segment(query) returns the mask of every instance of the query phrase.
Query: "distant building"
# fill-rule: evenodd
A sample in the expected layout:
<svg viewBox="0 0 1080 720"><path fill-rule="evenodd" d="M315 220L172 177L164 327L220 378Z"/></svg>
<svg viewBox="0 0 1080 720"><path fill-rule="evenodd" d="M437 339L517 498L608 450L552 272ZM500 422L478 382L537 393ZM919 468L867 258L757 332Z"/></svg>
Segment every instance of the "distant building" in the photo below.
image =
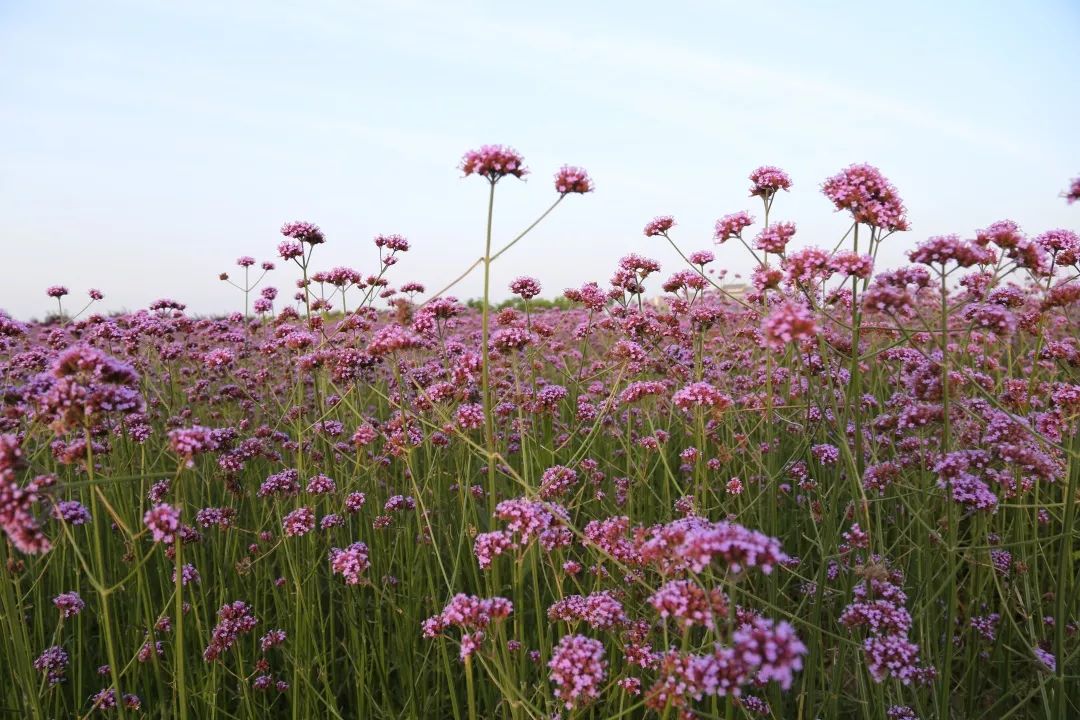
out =
<svg viewBox="0 0 1080 720"><path fill-rule="evenodd" d="M745 283L730 283L721 285L722 289L731 296L737 299L742 299L749 290L749 286Z"/></svg>

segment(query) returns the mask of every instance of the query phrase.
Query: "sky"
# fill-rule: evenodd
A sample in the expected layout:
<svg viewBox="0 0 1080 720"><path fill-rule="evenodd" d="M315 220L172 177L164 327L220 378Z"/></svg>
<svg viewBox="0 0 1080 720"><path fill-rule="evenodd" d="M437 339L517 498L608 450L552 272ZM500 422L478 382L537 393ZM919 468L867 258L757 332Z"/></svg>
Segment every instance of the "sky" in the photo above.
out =
<svg viewBox="0 0 1080 720"><path fill-rule="evenodd" d="M751 261L738 246L712 247L715 218L744 208L761 217L758 199L748 198L749 171L766 163L786 169L795 185L776 201L771 218L798 224L794 246L832 246L849 224L820 193L820 182L851 162L877 164L905 198L913 230L888 239L878 267L901 265L906 251L930 235L972 232L1007 216L1032 234L1056 227L1080 228L1080 205L1067 206L1058 195L1080 171L1080 4L1073 0L1014 2L675 2L329 2L100 0L96 2L0 1L0 305L18 318L40 317L54 308L45 287L61 283L72 290L67 307L77 310L88 288L100 288L107 297L97 310L135 310L165 296L187 303L190 313L223 313L243 308L240 293L217 279L243 254L273 261L283 221L318 222L328 238L312 260L316 268L346 265L367 273L377 269L376 233L403 233L413 246L391 273L392 285L413 280L438 290L482 254L488 189L478 178L462 178L458 165L464 151L490 142L512 145L532 171L526 182L507 179L496 189L495 244L515 236L556 198L551 179L562 163L584 166L596 182L595 193L572 197L493 266L494 295L505 298L510 280L525 273L539 279L548 298L588 280L606 281L620 257L633 251L660 260L666 275L682 265L663 240L644 238L641 227L655 215L675 215L674 239L686 250L714 248L719 268L746 273ZM280 261L266 281L291 296L297 269ZM461 298L481 294L479 272L453 290Z"/></svg>

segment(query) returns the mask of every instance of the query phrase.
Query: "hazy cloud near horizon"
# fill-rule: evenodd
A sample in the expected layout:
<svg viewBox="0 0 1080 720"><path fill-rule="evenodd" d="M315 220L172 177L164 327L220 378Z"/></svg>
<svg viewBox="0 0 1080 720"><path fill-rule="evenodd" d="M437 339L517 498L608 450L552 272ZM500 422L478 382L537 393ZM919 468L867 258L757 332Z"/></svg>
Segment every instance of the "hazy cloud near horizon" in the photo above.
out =
<svg viewBox="0 0 1080 720"><path fill-rule="evenodd" d="M906 4L829 3L826 11L789 0L770 3L702 2L591 4L562 2L516 7L504 3L108 1L93 3L12 0L0 6L0 208L5 261L0 307L23 319L53 310L44 288L57 283L70 287L74 307L92 286L106 294L102 309L138 308L161 296L182 300L196 313L226 312L243 307L237 292L216 278L242 254L279 262L269 281L289 296L297 273L274 257L282 221L305 218L321 225L328 237L314 263L376 270L375 233L402 233L414 246L393 271L393 283L416 279L435 291L469 265L482 250L486 197L485 184L456 170L463 151L485 143L507 143L521 151L533 173L527 181L499 184L495 233L509 239L555 199L550 177L563 162L586 167L597 183L595 194L571 198L494 267L498 296L519 273L538 277L547 297L588 280L606 281L619 257L633 251L660 259L667 273L681 262L666 244L642 237L641 228L655 214L673 214L684 250L711 248L711 225L720 214L759 207L747 197L747 173L762 163L785 167L796 185L776 203L772 217L797 222L796 245L832 245L848 224L818 191L821 180L853 161L877 164L906 199L914 231L892 237L878 265L900 264L905 250L929 235L972 230L1008 216L1033 234L1054 227L1080 228L1080 206L1068 207L1058 195L1080 171L1080 82L1080 6L1070 2ZM718 266L740 273L751 266L738 247L717 247ZM455 290L460 298L479 294L479 274Z"/></svg>

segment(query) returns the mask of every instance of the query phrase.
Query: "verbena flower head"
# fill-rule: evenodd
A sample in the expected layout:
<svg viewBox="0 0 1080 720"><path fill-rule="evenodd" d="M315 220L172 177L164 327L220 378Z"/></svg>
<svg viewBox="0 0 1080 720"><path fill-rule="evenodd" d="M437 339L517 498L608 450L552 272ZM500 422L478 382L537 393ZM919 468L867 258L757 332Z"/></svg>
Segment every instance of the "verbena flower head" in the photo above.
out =
<svg viewBox="0 0 1080 720"><path fill-rule="evenodd" d="M28 554L41 554L49 551L53 545L44 532L39 518L43 514L40 507L48 498L47 491L53 483L53 476L40 476L21 486L17 479L17 471L24 469L25 461L18 436L3 433L0 437L0 527L18 551Z"/></svg>
<svg viewBox="0 0 1080 720"><path fill-rule="evenodd" d="M658 589L649 599L649 603L655 608L662 619L672 618L682 626L687 628L697 625L710 629L714 629L717 620L727 616L728 601L722 590L715 588L707 591L695 582L688 580L672 580Z"/></svg>
<svg viewBox="0 0 1080 720"><path fill-rule="evenodd" d="M538 280L534 278L526 276L516 278L509 286L511 292L519 296L523 299L528 300L539 295L541 291L541 286Z"/></svg>
<svg viewBox="0 0 1080 720"><path fill-rule="evenodd" d="M598 698L606 679L606 668L605 651L601 642L581 635L569 635L562 637L553 651L551 659L548 664L550 671L549 678L552 684L555 697L569 710L586 706Z"/></svg>
<svg viewBox="0 0 1080 720"><path fill-rule="evenodd" d="M1080 177L1075 177L1071 182L1068 189L1062 193L1068 204L1072 204L1075 202L1080 201Z"/></svg>
<svg viewBox="0 0 1080 720"><path fill-rule="evenodd" d="M762 331L766 346L777 351L781 351L789 344L812 340L818 335L818 326L811 312L801 303L786 301L774 309L765 319L762 324Z"/></svg>
<svg viewBox="0 0 1080 720"><path fill-rule="evenodd" d="M167 544L172 543L176 533L180 527L180 510L168 504L162 503L147 511L144 515L144 523L151 534L153 541Z"/></svg>
<svg viewBox="0 0 1080 720"><path fill-rule="evenodd" d="M782 621L778 623L764 618L754 618L751 622L743 624L733 634L733 643L736 654L747 665L757 668L755 680L761 683L776 681L784 691L790 689L794 679L794 673L802 669L803 665L802 658L808 653L808 649L798 637L794 627L790 623Z"/></svg>
<svg viewBox="0 0 1080 720"><path fill-rule="evenodd" d="M559 620L568 622L583 621L593 628L600 630L609 630L626 624L628 619L621 602L614 597L610 591L599 591L586 596L576 595L568 596L550 606L547 613L549 620Z"/></svg>
<svg viewBox="0 0 1080 720"><path fill-rule="evenodd" d="M374 239L374 243L377 247L386 249L395 252L405 252L409 250L410 246L409 242L404 236L397 234L391 234L389 235L377 235Z"/></svg>
<svg viewBox="0 0 1080 720"><path fill-rule="evenodd" d="M1076 264L1080 256L1080 237L1076 233L1066 229L1053 229L1034 237L1034 242L1054 259L1055 263L1060 266Z"/></svg>
<svg viewBox="0 0 1080 720"><path fill-rule="evenodd" d="M1002 249L1007 250L1014 249L1024 241L1024 235L1015 221L1005 219L995 222L985 228L976 231L976 243L985 246L992 243Z"/></svg>
<svg viewBox="0 0 1080 720"><path fill-rule="evenodd" d="M281 258L285 260L300 258L304 256L304 249L300 242L288 241L282 241L278 246L278 253Z"/></svg>
<svg viewBox="0 0 1080 720"><path fill-rule="evenodd" d="M854 164L823 182L822 191L833 203L836 209L849 211L856 222L891 231L901 231L910 229L905 215L906 210L896 189L881 173L876 167L866 164Z"/></svg>
<svg viewBox="0 0 1080 720"><path fill-rule="evenodd" d="M78 592L70 591L56 596L53 600L54 606L59 609L63 618L70 618L76 616L85 608L85 604Z"/></svg>
<svg viewBox="0 0 1080 720"><path fill-rule="evenodd" d="M555 189L562 195L574 193L582 194L594 191L593 182L584 169L578 167L568 166L564 166L555 174Z"/></svg>
<svg viewBox="0 0 1080 720"><path fill-rule="evenodd" d="M755 247L764 252L778 254L783 254L788 244L795 235L796 229L794 223L784 222L777 222L762 230L755 239Z"/></svg>
<svg viewBox="0 0 1080 720"><path fill-rule="evenodd" d="M339 574L344 577L346 584L353 585L359 584L361 580L361 574L370 567L368 548L364 542L357 542L344 549L332 548L329 555L331 569L334 574Z"/></svg>
<svg viewBox="0 0 1080 720"><path fill-rule="evenodd" d="M717 244L722 244L732 238L740 238L743 230L753 224L754 218L744 210L724 216L716 221L714 239Z"/></svg>
<svg viewBox="0 0 1080 720"><path fill-rule="evenodd" d="M58 285L47 287L46 293L48 297L56 298L60 298L69 294L69 291L67 287Z"/></svg>
<svg viewBox="0 0 1080 720"><path fill-rule="evenodd" d="M468 151L463 157L460 167L465 176L478 175L485 178L494 183L506 176L513 176L521 179L530 172L524 166L522 156L512 148L501 145L485 145L477 150Z"/></svg>
<svg viewBox="0 0 1080 720"><path fill-rule="evenodd" d="M937 265L943 267L951 262L960 267L971 267L975 265L994 263L995 255L992 250L977 243L962 240L957 234L930 237L921 243L913 250L908 253L908 257L911 262L929 265Z"/></svg>
<svg viewBox="0 0 1080 720"><path fill-rule="evenodd" d="M654 237L664 235L676 224L673 216L658 216L645 225L644 231L645 237Z"/></svg>
<svg viewBox="0 0 1080 720"><path fill-rule="evenodd" d="M44 651L33 663L34 668L45 675L49 685L55 685L64 681L64 674L69 662L69 656L62 646L53 646Z"/></svg>
<svg viewBox="0 0 1080 720"><path fill-rule="evenodd" d="M282 525L285 535L290 537L297 536L302 536L308 533L314 529L316 520L314 512L309 507L301 507L287 514L282 521Z"/></svg>
<svg viewBox="0 0 1080 720"><path fill-rule="evenodd" d="M241 634L250 633L255 627L259 620L254 616L251 606L240 600L222 605L218 612L218 623L213 630L210 642L204 651L203 657L206 662L212 662L219 659L225 652L232 648Z"/></svg>
<svg viewBox="0 0 1080 720"><path fill-rule="evenodd" d="M767 200L781 190L788 191L793 183L785 171L773 166L763 166L753 170L749 177L751 181L750 197L757 196Z"/></svg>
<svg viewBox="0 0 1080 720"><path fill-rule="evenodd" d="M320 244L325 242L325 236L319 227L313 223L302 221L286 222L281 228L280 232L284 236L305 243L312 245Z"/></svg>
<svg viewBox="0 0 1080 720"><path fill-rule="evenodd" d="M88 345L81 344L70 347L57 357L48 376L42 378L42 385L37 399L42 417L47 419L55 431L60 433L94 424L108 415L125 415L142 411L144 405L138 388L139 376L132 367Z"/></svg>

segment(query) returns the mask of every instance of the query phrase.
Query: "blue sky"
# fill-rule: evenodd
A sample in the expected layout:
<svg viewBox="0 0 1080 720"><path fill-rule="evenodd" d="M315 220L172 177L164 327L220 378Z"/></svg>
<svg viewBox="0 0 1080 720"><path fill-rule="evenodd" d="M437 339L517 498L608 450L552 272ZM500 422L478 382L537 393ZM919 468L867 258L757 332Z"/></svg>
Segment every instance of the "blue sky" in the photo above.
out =
<svg viewBox="0 0 1080 720"><path fill-rule="evenodd" d="M374 234L403 233L414 244L394 276L440 288L481 253L486 204L484 182L461 178L456 166L465 150L486 143L510 143L525 156L531 178L499 185L496 236L511 237L555 197L549 178L562 163L583 165L597 181L595 194L572 198L493 268L498 294L519 273L537 276L549 296L589 279L606 280L619 256L634 251L660 259L666 272L679 268L674 252L641 234L642 225L657 213L677 216L677 236L686 250L711 247L711 225L720 214L758 207L747 198L748 173L762 163L785 167L796 184L774 207L773 217L798 223L796 245L833 243L847 225L817 189L824 178L853 161L877 164L906 199L914 231L891 238L880 264L898 264L907 248L929 235L972 230L1009 216L1030 232L1080 225L1080 211L1057 196L1080 170L1080 6L1073 2L716 2L524 3L106 1L92 3L4 0L0 4L0 207L4 264L0 306L24 319L52 309L44 287L64 283L80 298L90 286L104 290L107 309L138 308L159 297L176 297L198 313L237 310L240 298L216 276L243 254L272 259L283 220L317 221L328 234L315 265L375 269ZM737 273L750 267L736 247L718 248L719 264ZM287 290L296 276L280 263L270 282ZM479 276L457 288L460 297L479 294Z"/></svg>

